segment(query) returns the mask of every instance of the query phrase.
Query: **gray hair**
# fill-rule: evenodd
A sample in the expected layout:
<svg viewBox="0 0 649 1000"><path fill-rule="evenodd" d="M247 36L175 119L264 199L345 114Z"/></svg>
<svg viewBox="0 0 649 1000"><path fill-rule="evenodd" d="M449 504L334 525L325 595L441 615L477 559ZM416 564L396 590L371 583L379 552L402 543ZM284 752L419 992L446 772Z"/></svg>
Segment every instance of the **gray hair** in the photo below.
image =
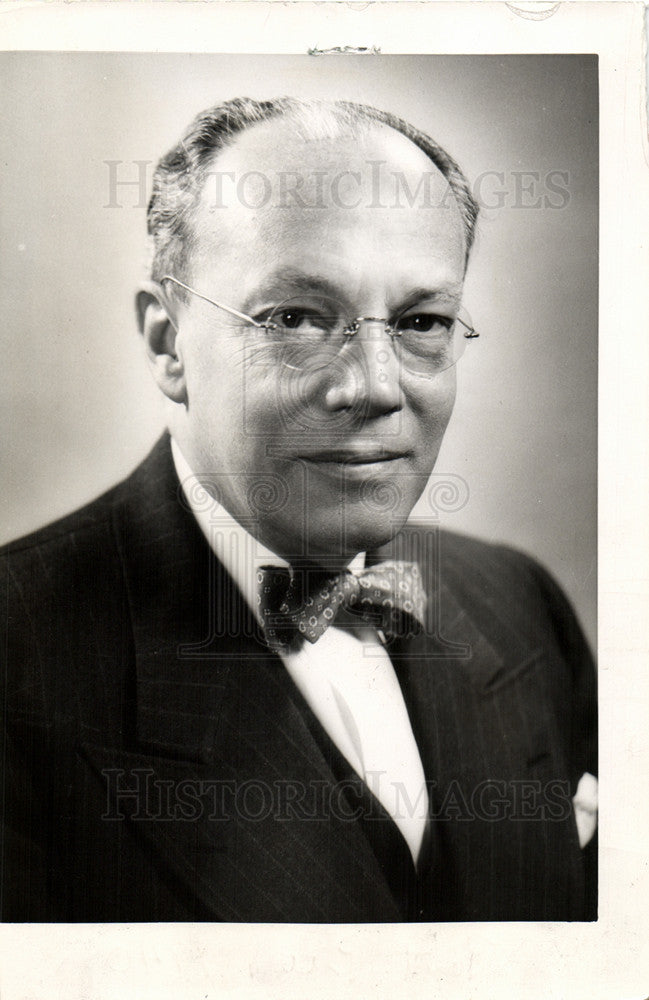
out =
<svg viewBox="0 0 649 1000"><path fill-rule="evenodd" d="M460 211L464 226L467 261L474 240L478 207L465 177L455 161L428 135L397 116L368 105L345 101L324 102L282 97L263 101L246 98L237 98L209 108L197 115L179 142L160 160L154 174L152 195L148 204L147 227L152 243L151 278L159 281L166 273L185 276L195 243L194 210L215 156L230 145L236 136L252 126L275 118L292 115L305 138L335 136L345 127L358 132L359 127L367 129L380 124L388 126L403 134L425 153L446 179Z"/></svg>

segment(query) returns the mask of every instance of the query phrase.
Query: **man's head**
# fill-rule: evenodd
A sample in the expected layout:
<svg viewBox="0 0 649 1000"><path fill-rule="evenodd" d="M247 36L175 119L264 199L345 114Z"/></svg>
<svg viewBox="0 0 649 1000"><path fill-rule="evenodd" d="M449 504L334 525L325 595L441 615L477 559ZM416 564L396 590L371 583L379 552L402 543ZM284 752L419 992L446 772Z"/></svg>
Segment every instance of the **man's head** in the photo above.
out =
<svg viewBox="0 0 649 1000"><path fill-rule="evenodd" d="M444 330L457 314L478 209L456 164L424 134L382 111L345 102L322 104L283 99L272 102L235 101L202 113L157 169L148 224L154 245L152 277L139 296L140 318L155 376L168 400L169 426L194 471L208 483L218 482L219 500L267 545L286 557L336 555L343 558L384 543L402 526L431 473L454 402L455 371L452 366L437 372L409 355L402 318ZM303 349L298 364L280 343L268 313L290 301L291 311L284 311L293 343L314 325L303 318L314 313L346 317L336 327L335 343ZM385 319L389 325L364 322L353 336L351 321L361 317Z"/></svg>

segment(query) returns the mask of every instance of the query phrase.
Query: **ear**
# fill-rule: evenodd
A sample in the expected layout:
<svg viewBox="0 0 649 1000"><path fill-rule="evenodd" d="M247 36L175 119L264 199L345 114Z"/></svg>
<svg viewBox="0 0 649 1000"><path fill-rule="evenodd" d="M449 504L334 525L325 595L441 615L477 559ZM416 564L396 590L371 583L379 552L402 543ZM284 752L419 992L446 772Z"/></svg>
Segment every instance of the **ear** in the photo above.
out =
<svg viewBox="0 0 649 1000"><path fill-rule="evenodd" d="M139 330L144 339L148 359L156 382L164 394L174 402L187 405L187 396L185 370L179 350L177 326L161 286L152 281L141 284L136 296L136 307Z"/></svg>

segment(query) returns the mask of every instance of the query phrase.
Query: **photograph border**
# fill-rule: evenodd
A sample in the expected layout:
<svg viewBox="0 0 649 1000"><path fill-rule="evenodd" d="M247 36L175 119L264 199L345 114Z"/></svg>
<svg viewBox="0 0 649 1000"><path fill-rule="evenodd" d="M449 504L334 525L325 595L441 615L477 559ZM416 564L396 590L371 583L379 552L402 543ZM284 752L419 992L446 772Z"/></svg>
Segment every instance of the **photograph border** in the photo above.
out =
<svg viewBox="0 0 649 1000"><path fill-rule="evenodd" d="M646 289L647 141L643 54L644 11L642 3L563 3L542 20L516 12L509 4L452 3L310 4L235 3L25 4L3 5L3 49L48 50L269 52L290 52L349 47L420 53L567 52L598 53L600 61L600 154L599 631L601 783L599 920L594 924L274 925L159 924L155 925L7 925L0 927L0 991L6 1000L60 996L98 1000L120 996L139 999L236 997L393 997L492 997L642 1000L649 990L647 805L649 683L647 679L647 457L649 340L649 306ZM616 335L622 323L626 332L623 352Z"/></svg>

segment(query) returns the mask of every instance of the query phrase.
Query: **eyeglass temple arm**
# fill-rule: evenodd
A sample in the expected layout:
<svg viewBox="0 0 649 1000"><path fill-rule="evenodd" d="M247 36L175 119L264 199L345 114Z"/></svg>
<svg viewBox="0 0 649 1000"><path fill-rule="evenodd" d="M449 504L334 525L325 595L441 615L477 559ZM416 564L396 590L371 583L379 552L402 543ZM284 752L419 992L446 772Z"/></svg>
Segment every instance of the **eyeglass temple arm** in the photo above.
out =
<svg viewBox="0 0 649 1000"><path fill-rule="evenodd" d="M214 306L227 312L261 329L265 329L267 325L258 322L248 315L221 303L206 296L192 288L178 279L170 275L163 275L161 282L169 281L177 285L190 293Z"/></svg>
<svg viewBox="0 0 649 1000"><path fill-rule="evenodd" d="M479 338L480 334L472 327L459 317L457 317L457 321L461 323L465 327L465 331L463 335L465 339L474 339Z"/></svg>

